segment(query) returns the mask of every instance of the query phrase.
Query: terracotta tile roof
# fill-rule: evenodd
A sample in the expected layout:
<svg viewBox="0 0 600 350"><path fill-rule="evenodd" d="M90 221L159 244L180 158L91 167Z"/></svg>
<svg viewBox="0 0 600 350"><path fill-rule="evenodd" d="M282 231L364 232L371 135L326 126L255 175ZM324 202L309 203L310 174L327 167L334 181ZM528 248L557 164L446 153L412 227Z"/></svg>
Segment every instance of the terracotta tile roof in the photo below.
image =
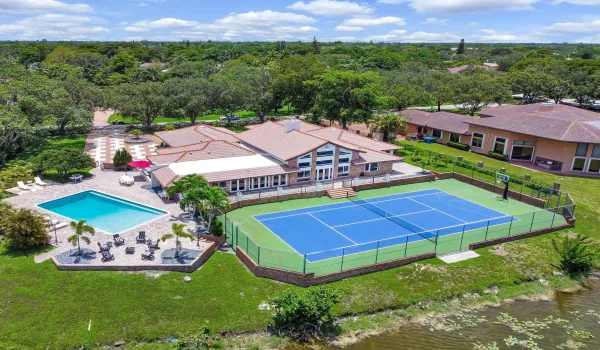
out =
<svg viewBox="0 0 600 350"><path fill-rule="evenodd" d="M298 172L301 169L294 167L289 167L285 165L275 165L277 166L272 166L256 168L233 170L218 172L207 173L202 175L206 180L210 182L227 181L231 180L252 178L262 176L268 176L279 175Z"/></svg>
<svg viewBox="0 0 600 350"><path fill-rule="evenodd" d="M442 112L430 113L418 110L407 110L403 112L407 117L407 122L413 124L430 127L436 129L463 135L470 135L468 126L465 122L473 119L472 117L446 112Z"/></svg>
<svg viewBox="0 0 600 350"><path fill-rule="evenodd" d="M156 178L161 185L165 188L171 185L173 181L174 181L179 177L167 166L153 171L152 173Z"/></svg>
<svg viewBox="0 0 600 350"><path fill-rule="evenodd" d="M387 153L369 150L368 151L360 154L359 159L353 160L352 164L356 165L360 165L369 163L386 162L399 162L403 160L403 158Z"/></svg>
<svg viewBox="0 0 600 350"><path fill-rule="evenodd" d="M197 145L184 147L163 149L163 151L168 150L172 151L172 153L163 153L156 156L147 156L148 160L155 164L168 164L180 162L184 162L209 159L238 157L254 155L255 152L237 145L222 141L211 141Z"/></svg>
<svg viewBox="0 0 600 350"><path fill-rule="evenodd" d="M328 143L327 141L321 138L315 137L301 131L295 130L285 133L282 125L269 121L242 133L238 135L239 139L254 147L273 155L278 158L286 161L297 157L303 155Z"/></svg>
<svg viewBox="0 0 600 350"><path fill-rule="evenodd" d="M226 129L214 127L206 125L195 125L190 127L169 131L156 132L155 135L161 139L171 147L179 147L192 145L210 141L221 140L231 142L239 142L239 141L235 134ZM227 130L226 132L222 130Z"/></svg>
<svg viewBox="0 0 600 350"><path fill-rule="evenodd" d="M491 118L473 119L467 123L477 125L555 140L571 142L592 143L600 143L600 114L565 105L556 105L550 106L539 104L532 104L520 106L509 106L486 109L485 114Z"/></svg>

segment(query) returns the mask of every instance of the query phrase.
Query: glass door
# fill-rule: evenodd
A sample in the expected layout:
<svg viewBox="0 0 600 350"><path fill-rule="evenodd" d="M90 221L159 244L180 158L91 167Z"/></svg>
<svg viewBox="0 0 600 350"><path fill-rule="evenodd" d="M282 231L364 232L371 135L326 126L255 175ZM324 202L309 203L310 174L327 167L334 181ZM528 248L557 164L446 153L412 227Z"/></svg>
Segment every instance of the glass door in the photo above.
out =
<svg viewBox="0 0 600 350"><path fill-rule="evenodd" d="M316 170L316 180L319 181L331 180L333 177L333 168L321 168Z"/></svg>

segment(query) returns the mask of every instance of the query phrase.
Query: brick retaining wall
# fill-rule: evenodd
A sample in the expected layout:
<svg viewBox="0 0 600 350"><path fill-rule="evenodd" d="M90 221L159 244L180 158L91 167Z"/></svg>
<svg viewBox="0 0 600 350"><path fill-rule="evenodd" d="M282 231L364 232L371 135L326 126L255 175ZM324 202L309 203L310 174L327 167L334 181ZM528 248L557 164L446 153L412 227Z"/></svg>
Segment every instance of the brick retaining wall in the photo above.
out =
<svg viewBox="0 0 600 350"><path fill-rule="evenodd" d="M504 243L521 239L528 238L567 228L573 227L575 220L569 220L567 224L539 230L511 236L494 239L482 242L473 243L469 245L469 249L472 250L488 246Z"/></svg>
<svg viewBox="0 0 600 350"><path fill-rule="evenodd" d="M382 263L374 264L330 274L315 277L315 274L311 272L306 274L257 265L247 254L242 248L238 246L236 252L237 258L256 276L271 279L286 283L292 284L303 287L318 285L332 282L355 276L384 270L401 266L422 260L436 257L436 253L433 252L401 259L394 260Z"/></svg>

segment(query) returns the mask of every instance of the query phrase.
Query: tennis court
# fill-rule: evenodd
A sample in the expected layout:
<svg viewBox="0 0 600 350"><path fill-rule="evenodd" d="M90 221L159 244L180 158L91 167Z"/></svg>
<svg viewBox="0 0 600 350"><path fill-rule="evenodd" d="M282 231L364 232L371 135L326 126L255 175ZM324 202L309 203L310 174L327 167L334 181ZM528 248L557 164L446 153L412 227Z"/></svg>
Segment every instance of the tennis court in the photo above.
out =
<svg viewBox="0 0 600 350"><path fill-rule="evenodd" d="M313 262L397 245L399 240L405 243L410 243L425 240L436 243L439 237L484 227L504 224L514 220L502 213L437 189L426 190L364 199L354 199L346 202L254 216L263 225L284 241L299 254L306 255L309 262Z"/></svg>

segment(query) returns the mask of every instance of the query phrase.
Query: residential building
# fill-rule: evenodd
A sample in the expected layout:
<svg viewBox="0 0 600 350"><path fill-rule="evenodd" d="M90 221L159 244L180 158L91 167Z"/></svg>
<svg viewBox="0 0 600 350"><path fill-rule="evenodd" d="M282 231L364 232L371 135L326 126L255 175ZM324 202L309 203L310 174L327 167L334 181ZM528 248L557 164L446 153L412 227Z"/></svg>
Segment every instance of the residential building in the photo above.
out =
<svg viewBox="0 0 600 350"><path fill-rule="evenodd" d="M509 105L485 109L479 113L483 117L479 119L474 118L467 121L471 135L470 145L472 152L487 154L491 152L504 155L510 161L530 164L538 169L566 173L593 174L597 176L600 172L600 114L595 112L569 106L546 103L523 105Z"/></svg>
<svg viewBox="0 0 600 350"><path fill-rule="evenodd" d="M470 144L470 138L469 125L464 122L474 118L466 116L453 113L443 112L430 113L419 110L407 110L402 113L407 117L407 134L413 139L421 139L427 136L436 137L438 143L443 143L452 142Z"/></svg>
<svg viewBox="0 0 600 350"><path fill-rule="evenodd" d="M486 70L495 69L485 64L486 65L466 64L457 67L447 68L447 71L451 73L459 73L465 70L474 69L481 69Z"/></svg>
<svg viewBox="0 0 600 350"><path fill-rule="evenodd" d="M395 145L371 139L337 128L330 127L326 128L296 120L289 120L281 122L266 122L262 124L250 126L248 131L238 134L223 128L201 125L156 133L166 147L156 149L158 155L146 157L153 163L150 174L153 186L169 187L174 181L186 175L197 174L202 176L213 185L221 187L230 192L240 192L326 181L341 178L350 178L391 174L393 163L403 161L392 153L401 148Z"/></svg>

